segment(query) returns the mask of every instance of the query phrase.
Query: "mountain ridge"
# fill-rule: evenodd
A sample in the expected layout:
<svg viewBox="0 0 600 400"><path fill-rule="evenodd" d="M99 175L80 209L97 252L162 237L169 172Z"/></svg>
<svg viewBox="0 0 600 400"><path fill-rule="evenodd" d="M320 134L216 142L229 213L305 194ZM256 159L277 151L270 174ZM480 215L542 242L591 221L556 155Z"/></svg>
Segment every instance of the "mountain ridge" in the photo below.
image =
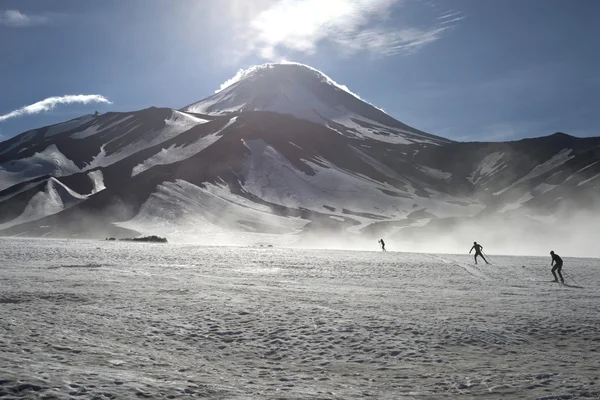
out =
<svg viewBox="0 0 600 400"><path fill-rule="evenodd" d="M433 226L444 227L438 234L451 235L457 220L470 225L471 221L528 219L552 226L575 208L595 210L600 181L600 138L579 138L562 133L510 142L456 142L431 135L396 121L392 127L376 115L383 113L346 90L297 65L263 68L253 81L243 77L205 99L178 110L153 107L139 111L85 116L59 124L28 131L0 144L0 235L79 237L131 236L135 232L208 242L232 236L248 242L262 236L292 242L323 233L348 237L389 237L410 240L420 231L431 231ZM311 100L298 113L296 108L269 109L281 96L280 84L272 84L252 97L253 87L266 85L275 70L274 82L281 81L292 105ZM62 187L82 197L81 201L58 201L53 188ZM310 96L293 97L307 73ZM39 215L28 214L31 221L18 220L25 209L39 210ZM303 111L326 110L302 119ZM52 207L32 205L55 199Z"/></svg>

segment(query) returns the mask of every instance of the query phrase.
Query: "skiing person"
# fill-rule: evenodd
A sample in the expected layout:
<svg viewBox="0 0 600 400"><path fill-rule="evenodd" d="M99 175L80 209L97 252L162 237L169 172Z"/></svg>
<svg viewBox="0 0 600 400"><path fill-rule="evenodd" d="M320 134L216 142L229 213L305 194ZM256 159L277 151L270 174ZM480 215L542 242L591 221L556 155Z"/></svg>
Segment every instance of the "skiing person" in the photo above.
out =
<svg viewBox="0 0 600 400"><path fill-rule="evenodd" d="M563 261L560 256L552 251L551 250L550 254L552 258L551 266L555 263L556 263L553 267L551 271L554 277L555 278L553 282L558 282L558 279L556 274L555 271L558 272L558 276L560 277L561 283L564 283L564 280L561 271L563 265Z"/></svg>
<svg viewBox="0 0 600 400"><path fill-rule="evenodd" d="M381 244L382 251L386 251L385 246L385 241L384 243L383 239L381 239L377 242Z"/></svg>
<svg viewBox="0 0 600 400"><path fill-rule="evenodd" d="M482 246L476 242L474 242L474 244L470 251L469 252L470 255L472 251L475 250L476 252L474 256L475 264L477 264L477 257L479 256L487 263L485 264L489 264L489 263L482 253L483 246Z"/></svg>

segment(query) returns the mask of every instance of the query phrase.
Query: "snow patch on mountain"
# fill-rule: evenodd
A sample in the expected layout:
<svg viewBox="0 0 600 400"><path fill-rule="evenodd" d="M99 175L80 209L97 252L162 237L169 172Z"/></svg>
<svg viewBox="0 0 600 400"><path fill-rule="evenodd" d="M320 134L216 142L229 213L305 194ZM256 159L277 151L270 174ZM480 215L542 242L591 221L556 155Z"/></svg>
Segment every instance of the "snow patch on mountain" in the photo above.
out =
<svg viewBox="0 0 600 400"><path fill-rule="evenodd" d="M317 70L301 64L267 64L254 67L239 73L212 96L183 108L184 111L211 115L224 115L241 112L256 111L272 112L291 116L325 126L345 136L362 139L367 138L398 144L425 143L438 144L449 140L434 137L404 125L388 116L381 110L366 102L343 86L338 84Z"/></svg>
<svg viewBox="0 0 600 400"><path fill-rule="evenodd" d="M409 185L409 181L404 177L395 172L395 171L374 158L370 156L355 146L350 146L351 149L360 157L362 161L368 164L375 169L383 174L400 182L403 182Z"/></svg>
<svg viewBox="0 0 600 400"><path fill-rule="evenodd" d="M338 116L331 112L328 119L322 117L320 123L325 123L326 126L344 136L348 136L359 139L365 139L367 138L394 144L433 143L437 143L430 138L400 129L387 127L369 119L350 112L341 107ZM337 124L342 125L343 129L342 131Z"/></svg>
<svg viewBox="0 0 600 400"><path fill-rule="evenodd" d="M600 160L598 160L578 170L577 173L583 172L584 171L590 168L599 163L600 163Z"/></svg>
<svg viewBox="0 0 600 400"><path fill-rule="evenodd" d="M7 194L0 196L0 203L28 190L36 186L40 183L39 179L38 181L31 181L25 184L17 190L13 189Z"/></svg>
<svg viewBox="0 0 600 400"><path fill-rule="evenodd" d="M226 236L233 231L244 231L252 233L258 230L263 231L271 231L278 234L299 232L308 221L293 217L283 217L274 215L269 207L255 203L241 196L232 193L227 185L206 183L200 187L183 180L177 180L173 182L163 182L142 206L138 214L132 220L118 224L119 226L141 232L159 232L170 237L183 238L210 236L217 240L221 235ZM225 237L226 243L230 241Z"/></svg>
<svg viewBox="0 0 600 400"><path fill-rule="evenodd" d="M499 213L503 213L509 211L515 210L521 207L528 201L534 198L531 192L527 192L522 195L518 200L504 204L498 211Z"/></svg>
<svg viewBox="0 0 600 400"><path fill-rule="evenodd" d="M106 167L114 163L122 160L138 152L169 140L189 130L198 125L209 122L208 120L202 119L173 109L171 115L165 121L165 125L163 128L150 131L146 133L139 139L135 142L120 149L116 152L108 155L105 150L106 144L101 147L100 151L87 166L86 170L102 167ZM120 123L124 122L121 119Z"/></svg>
<svg viewBox="0 0 600 400"><path fill-rule="evenodd" d="M7 162L0 164L0 191L15 184L28 180L47 175L57 176L64 176L79 172L80 170L74 163L63 155L53 143L43 151L36 153L30 157Z"/></svg>
<svg viewBox="0 0 600 400"><path fill-rule="evenodd" d="M570 180L576 176L577 176L582 172L587 170L600 162L600 160L589 164L573 173L565 180L565 182Z"/></svg>
<svg viewBox="0 0 600 400"><path fill-rule="evenodd" d="M125 115L117 114L108 121L101 124L99 123L95 124L80 132L75 133L71 135L71 138L78 139L85 139L89 137L100 133L105 132L135 117L133 114L129 115ZM104 126L106 123L109 125Z"/></svg>
<svg viewBox="0 0 600 400"><path fill-rule="evenodd" d="M233 87L208 98L187 108L187 111L199 113L225 115L230 113L244 111L249 108L253 111L265 111L288 115L301 119L324 125L344 136L349 136L361 139L369 138L396 144L427 143L436 143L432 139L409 131L385 126L348 110L342 105L326 104L312 92L300 84L293 82L286 82L277 86L276 94L272 97L258 101L240 97ZM344 131L340 130L336 125L343 125Z"/></svg>
<svg viewBox="0 0 600 400"><path fill-rule="evenodd" d="M248 140L247 144L252 151L245 161L243 190L268 202L291 208L313 210L359 221L361 225L356 230L377 220L404 219L414 211L413 206L416 202L438 216L471 216L482 210L483 206L476 202L459 204L457 198L430 191L428 197L418 196L416 190L409 185L407 191L401 191L386 183L381 183L360 174L339 168L323 159L313 161L302 160L314 171L314 175L309 175L299 170L281 154L261 140Z"/></svg>
<svg viewBox="0 0 600 400"><path fill-rule="evenodd" d="M37 135L38 131L36 130L32 130L22 134L17 137L20 138L4 149L0 151L0 155L7 153L17 148L21 147L21 152L24 148L23 145L31 139ZM0 147L6 143L8 143L8 141L4 142L0 142Z"/></svg>
<svg viewBox="0 0 600 400"><path fill-rule="evenodd" d="M87 123L94 119L94 115L84 115L84 116L62 123L54 125L48 128L45 134L45 137L48 138L56 135L62 133L75 129L78 127Z"/></svg>
<svg viewBox="0 0 600 400"><path fill-rule="evenodd" d="M526 175L507 187L493 194L496 195L501 194L519 184L535 178L552 170L559 167L576 156L571 155L572 149L565 148L551 157L551 158L543 163L536 166L528 173Z"/></svg>
<svg viewBox="0 0 600 400"><path fill-rule="evenodd" d="M419 166L418 168L423 172L430 177L434 179L443 180L447 180L451 179L452 175L452 173L446 172L436 169L425 166Z"/></svg>
<svg viewBox="0 0 600 400"><path fill-rule="evenodd" d="M44 190L37 193L31 198L21 215L11 221L0 224L0 230L24 223L37 220L62 211L66 208L70 207L88 198L74 191L55 178L49 178Z"/></svg>
<svg viewBox="0 0 600 400"><path fill-rule="evenodd" d="M93 186L93 191L89 194L94 194L99 192L105 189L104 179L103 174L101 170L96 170L88 172L88 176L92 182Z"/></svg>
<svg viewBox="0 0 600 400"><path fill-rule="evenodd" d="M272 69L279 65L294 65L308 70L314 73L321 81L346 92L352 95L362 101L366 101L357 94L353 92L345 85L338 83L322 72L314 68L307 65L295 62L286 61L282 61L279 63L268 63L253 66L245 70L243 69L238 70L235 76L220 85L220 88L214 92L218 93L230 87L238 82L251 77L256 74L269 69Z"/></svg>
<svg viewBox="0 0 600 400"><path fill-rule="evenodd" d="M273 88L273 95L259 101L252 98L240 96L234 85L206 99L187 107L186 111L198 113L223 115L234 112L245 111L250 105L252 111L267 111L294 116L301 119L319 123L345 115L347 111L324 103L304 86L296 82L287 81L283 83L274 83L278 86Z"/></svg>
<svg viewBox="0 0 600 400"><path fill-rule="evenodd" d="M504 156L504 152L495 152L485 156L483 160L479 163L475 171L466 179L473 184L477 184L481 179L488 177L493 174L505 168L506 166L502 159Z"/></svg>
<svg viewBox="0 0 600 400"><path fill-rule="evenodd" d="M211 145L221 138L221 133L230 126L237 120L237 117L232 117L225 126L213 134L200 138L192 144L181 146L172 145L168 148L164 148L159 152L133 168L131 175L132 177L155 166L175 163L189 158L197 154Z"/></svg>
<svg viewBox="0 0 600 400"><path fill-rule="evenodd" d="M600 173L599 173L588 179L582 181L577 184L577 186L581 186L590 182L600 177Z"/></svg>
<svg viewBox="0 0 600 400"><path fill-rule="evenodd" d="M554 185L545 183L541 183L535 187L532 191L532 193L538 196L550 191L559 186L560 185Z"/></svg>
<svg viewBox="0 0 600 400"><path fill-rule="evenodd" d="M571 155L573 149L563 149L545 162L535 167L525 176L517 181L515 185L528 180L532 179L552 170L562 165L574 157L574 155Z"/></svg>

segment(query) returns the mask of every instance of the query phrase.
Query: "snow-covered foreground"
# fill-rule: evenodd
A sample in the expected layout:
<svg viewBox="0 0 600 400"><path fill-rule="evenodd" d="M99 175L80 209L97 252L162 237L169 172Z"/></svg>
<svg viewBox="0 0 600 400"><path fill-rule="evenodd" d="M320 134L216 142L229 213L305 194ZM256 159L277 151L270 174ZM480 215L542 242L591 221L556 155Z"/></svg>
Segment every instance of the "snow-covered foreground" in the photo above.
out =
<svg viewBox="0 0 600 400"><path fill-rule="evenodd" d="M203 397L225 399L271 398L320 399L478 398L600 398L600 261L596 259L565 259L564 270L582 285L561 286L550 282L549 258L493 257L494 266L473 265L469 256L400 253L358 252L266 248L229 248L109 242L0 239L0 397L51 398L170 398Z"/></svg>

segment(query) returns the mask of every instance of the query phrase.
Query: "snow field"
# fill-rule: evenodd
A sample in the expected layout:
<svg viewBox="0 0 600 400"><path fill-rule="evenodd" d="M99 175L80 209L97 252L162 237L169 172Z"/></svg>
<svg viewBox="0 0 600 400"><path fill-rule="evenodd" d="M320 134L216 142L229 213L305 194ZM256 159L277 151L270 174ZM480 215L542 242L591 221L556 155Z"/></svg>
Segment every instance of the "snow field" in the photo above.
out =
<svg viewBox="0 0 600 400"><path fill-rule="evenodd" d="M216 398L239 399L291 398L297 399L502 398L600 398L600 347L598 311L600 260L565 258L564 270L585 286L561 286L547 282L551 277L548 258L493 257L494 266L473 265L471 256L262 248L210 247L109 242L1 239L0 342L0 395L28 398L135 398Z"/></svg>

